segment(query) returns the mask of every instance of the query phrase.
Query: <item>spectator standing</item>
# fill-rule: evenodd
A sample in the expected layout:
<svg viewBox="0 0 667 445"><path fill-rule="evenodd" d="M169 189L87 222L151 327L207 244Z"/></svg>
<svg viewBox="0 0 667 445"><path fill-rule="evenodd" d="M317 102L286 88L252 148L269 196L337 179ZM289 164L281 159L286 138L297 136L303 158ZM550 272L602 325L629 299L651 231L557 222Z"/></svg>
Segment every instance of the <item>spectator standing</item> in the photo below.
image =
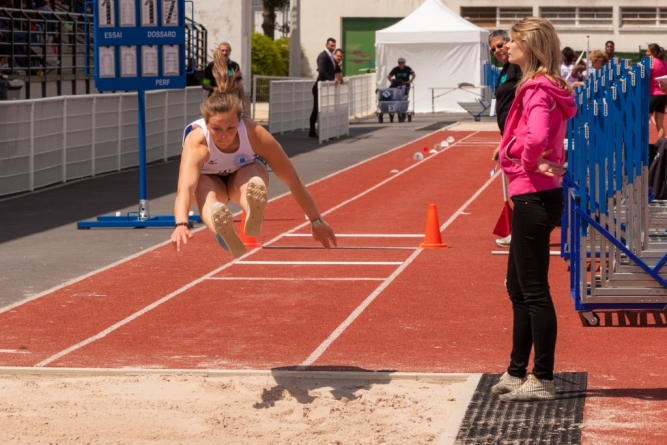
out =
<svg viewBox="0 0 667 445"><path fill-rule="evenodd" d="M600 50L592 50L589 55L589 60L591 64L593 70L596 71L600 69L604 66L608 64L611 59L608 55L608 53Z"/></svg>
<svg viewBox="0 0 667 445"><path fill-rule="evenodd" d="M665 108L667 104L667 95L661 89L659 83L656 78L667 75L667 64L664 59L665 55L665 50L656 43L648 44L646 55L652 58L650 73L649 94L649 114L653 116L657 131L657 139L665 138L664 119Z"/></svg>
<svg viewBox="0 0 667 445"><path fill-rule="evenodd" d="M226 61L227 71L227 77L232 78L234 74L240 70L240 68L238 64L230 59L232 49L230 43L224 42L219 44L218 49ZM217 86L217 82L213 72L214 66L214 62L210 62L205 69L205 73L202 82L202 89L209 91L209 97L211 95Z"/></svg>
<svg viewBox="0 0 667 445"><path fill-rule="evenodd" d="M506 118L515 96L516 86L521 77L521 70L519 66L509 62L509 56L507 52L507 44L511 38L505 30L497 30L489 34L488 42L490 46L490 50L496 59L503 64L495 89L495 112L499 129L501 136L503 135ZM496 240L496 244L501 247L509 247L511 239L511 234L506 237L502 238ZM498 160L499 146L494 151L492 157L494 161Z"/></svg>
<svg viewBox="0 0 667 445"><path fill-rule="evenodd" d="M613 60L615 57L615 44L612 40L608 40L605 44L605 52L609 60Z"/></svg>
<svg viewBox="0 0 667 445"><path fill-rule="evenodd" d="M343 60L344 56L344 51L339 48L334 51L333 56L336 63L338 67L336 76L337 80L341 83L343 82L342 73Z"/></svg>
<svg viewBox="0 0 667 445"><path fill-rule="evenodd" d="M332 38L328 38L326 42L325 49L318 55L317 62L317 66L318 76L312 90L314 101L313 109L310 118L310 126L309 137L317 138L318 136L315 127L318 115L318 83L321 81L334 81L338 80L337 74L340 69L334 58L333 53L336 47L336 40Z"/></svg>
<svg viewBox="0 0 667 445"><path fill-rule="evenodd" d="M585 64L581 62L575 66L578 56L571 47L565 47L562 51L562 63L560 66L560 76L569 84L580 81L579 73L587 68Z"/></svg>
<svg viewBox="0 0 667 445"><path fill-rule="evenodd" d="M406 95L410 94L409 93L410 85L416 77L416 74L412 68L406 65L406 60L402 57L398 59L398 66L394 67L389 73L387 78L391 84L391 87L394 88L402 85L406 85Z"/></svg>
<svg viewBox="0 0 667 445"><path fill-rule="evenodd" d="M501 168L509 180L508 193L514 203L511 240L506 279L506 287L512 304L513 314L512 348L509 367L491 391L504 402L547 400L556 398L553 376L557 330L557 319L549 288L548 277L550 254L550 235L562 216L564 205L564 196L559 177L565 173L563 140L566 132L567 121L575 115L577 107L571 87L560 75L559 66L562 59L558 34L548 20L535 17L526 17L511 28L508 46L509 62L520 66L523 74L507 118L499 155ZM530 354L534 347L534 366L531 375L526 375Z"/></svg>

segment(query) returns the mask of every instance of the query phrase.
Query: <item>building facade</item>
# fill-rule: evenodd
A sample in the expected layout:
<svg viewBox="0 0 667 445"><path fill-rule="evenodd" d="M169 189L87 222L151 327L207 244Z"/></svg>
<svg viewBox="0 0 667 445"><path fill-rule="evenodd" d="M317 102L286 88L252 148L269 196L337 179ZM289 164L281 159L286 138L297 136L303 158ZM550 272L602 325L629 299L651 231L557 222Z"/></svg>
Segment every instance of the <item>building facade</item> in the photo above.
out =
<svg viewBox="0 0 667 445"><path fill-rule="evenodd" d="M560 34L562 46L570 46L577 50L584 50L588 41L591 50L604 48L606 40L614 40L618 52L637 52L651 42L667 47L667 0L560 0L555 7L553 0L441 0L453 11L479 26L489 29L506 28L527 15L541 16L551 20ZM316 57L323 49L327 38L332 37L346 50L344 65L346 75L357 74L374 66L374 32L392 25L411 13L422 4L424 0L337 0L330 2L323 0L299 0L301 13L301 43L309 69L301 71L316 73ZM195 20L203 24L209 31L209 50L218 42L227 41L232 44L233 50L232 58L242 63L241 44L242 1L237 0L198 0L195 4ZM255 17L259 17L255 0Z"/></svg>

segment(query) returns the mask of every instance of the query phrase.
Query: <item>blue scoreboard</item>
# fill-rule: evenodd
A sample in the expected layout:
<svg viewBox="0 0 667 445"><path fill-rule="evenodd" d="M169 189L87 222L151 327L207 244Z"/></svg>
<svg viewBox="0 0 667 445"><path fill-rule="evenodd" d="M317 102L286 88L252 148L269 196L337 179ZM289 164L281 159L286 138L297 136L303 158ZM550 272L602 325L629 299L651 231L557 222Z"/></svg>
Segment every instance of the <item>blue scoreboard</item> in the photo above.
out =
<svg viewBox="0 0 667 445"><path fill-rule="evenodd" d="M94 68L95 86L98 91L122 91L185 88L186 84L185 39L185 0L94 0Z"/></svg>

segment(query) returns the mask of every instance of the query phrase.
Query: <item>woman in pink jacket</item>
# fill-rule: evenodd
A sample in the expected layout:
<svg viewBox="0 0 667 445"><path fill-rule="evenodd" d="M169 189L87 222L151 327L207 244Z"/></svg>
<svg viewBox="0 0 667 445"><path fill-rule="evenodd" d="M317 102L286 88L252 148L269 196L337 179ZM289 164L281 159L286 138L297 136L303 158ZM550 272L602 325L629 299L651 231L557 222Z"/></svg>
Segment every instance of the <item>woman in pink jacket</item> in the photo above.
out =
<svg viewBox="0 0 667 445"><path fill-rule="evenodd" d="M556 315L549 288L548 277L550 254L550 235L562 216L565 201L559 178L565 173L563 144L567 122L577 111L572 89L561 76L559 68L561 60L560 41L554 28L548 20L528 16L510 29L511 40L508 44L509 61L520 66L523 74L507 118L499 155L502 170L509 180L508 193L514 204L511 239L506 280L506 285L513 309L513 343L509 367L492 390L504 402L517 401L546 400L555 398L553 374L557 328ZM531 348L534 348L534 366L531 375L526 375Z"/></svg>
<svg viewBox="0 0 667 445"><path fill-rule="evenodd" d="M667 75L667 63L665 60L665 50L656 43L648 44L646 55L652 58L652 65L650 71L649 96L649 115L653 115L657 131L657 139L665 137L664 122L664 115L667 104L667 97L656 78Z"/></svg>

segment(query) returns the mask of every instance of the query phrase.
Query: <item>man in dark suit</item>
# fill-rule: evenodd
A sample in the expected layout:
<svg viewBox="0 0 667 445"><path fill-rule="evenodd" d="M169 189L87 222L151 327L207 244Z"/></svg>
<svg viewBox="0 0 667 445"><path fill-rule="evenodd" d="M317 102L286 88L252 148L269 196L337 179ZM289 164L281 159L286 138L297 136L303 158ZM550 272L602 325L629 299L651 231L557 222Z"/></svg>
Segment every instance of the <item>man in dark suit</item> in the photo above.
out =
<svg viewBox="0 0 667 445"><path fill-rule="evenodd" d="M315 125L317 121L318 113L318 82L323 81L332 81L340 79L340 68L334 58L333 53L336 47L336 40L332 38L328 38L325 46L325 50L318 55L317 62L317 66L318 76L312 90L314 101L314 105L310 120L310 128L309 137L317 138L318 136L315 130Z"/></svg>

